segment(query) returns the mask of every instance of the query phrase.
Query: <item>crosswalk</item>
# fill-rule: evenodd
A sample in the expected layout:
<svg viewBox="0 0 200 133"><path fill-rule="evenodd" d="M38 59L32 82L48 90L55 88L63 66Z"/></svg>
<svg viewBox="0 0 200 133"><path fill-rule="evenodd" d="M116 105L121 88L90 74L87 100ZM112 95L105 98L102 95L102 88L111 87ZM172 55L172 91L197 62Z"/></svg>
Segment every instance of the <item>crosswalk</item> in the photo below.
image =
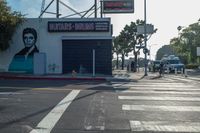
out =
<svg viewBox="0 0 200 133"><path fill-rule="evenodd" d="M128 117L130 125L131 131L136 132L134 131L157 132L178 132L180 133L185 132L192 133L190 132L199 133L200 131L200 120L197 115L197 117L190 118L190 116L196 115L200 113L200 104L198 104L200 101L200 88L194 84L186 82L180 82L181 81L176 79L170 78L163 78L155 80L147 80L145 79L138 82L121 84L121 85L113 83L113 85L117 90L118 99L121 103L121 108L127 115L130 114ZM185 81L188 79L183 79ZM124 88L121 90L119 89Z"/></svg>

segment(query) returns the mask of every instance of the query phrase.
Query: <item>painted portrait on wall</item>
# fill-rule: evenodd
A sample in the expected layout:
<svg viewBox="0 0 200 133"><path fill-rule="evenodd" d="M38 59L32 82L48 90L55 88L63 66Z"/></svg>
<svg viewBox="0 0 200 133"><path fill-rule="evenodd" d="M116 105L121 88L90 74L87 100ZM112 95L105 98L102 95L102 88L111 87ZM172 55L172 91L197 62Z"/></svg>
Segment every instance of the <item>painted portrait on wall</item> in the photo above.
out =
<svg viewBox="0 0 200 133"><path fill-rule="evenodd" d="M25 47L21 50L15 54L9 66L9 71L18 72L33 73L33 57L34 53L39 52L39 51L36 45L37 39L37 33L35 29L31 28L25 28L23 31L22 36L23 42Z"/></svg>

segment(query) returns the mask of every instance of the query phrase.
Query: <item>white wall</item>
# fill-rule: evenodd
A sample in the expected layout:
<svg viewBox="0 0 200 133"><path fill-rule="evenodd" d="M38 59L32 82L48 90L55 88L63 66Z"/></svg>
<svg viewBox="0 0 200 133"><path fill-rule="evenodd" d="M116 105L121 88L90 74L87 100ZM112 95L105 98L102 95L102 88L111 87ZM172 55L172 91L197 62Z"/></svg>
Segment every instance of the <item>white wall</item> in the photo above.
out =
<svg viewBox="0 0 200 133"><path fill-rule="evenodd" d="M50 33L49 34L47 25L48 21L92 21L96 20L101 21L110 20L109 18L99 19L95 19L91 18L83 19L78 18L78 19L74 18L70 19L66 19L46 18L42 19L34 18L29 18L21 25L17 28L16 32L13 37L11 42L10 43L10 47L9 49L5 51L0 53L0 70L3 70L2 69L6 71L8 70L8 67L14 55L24 47L22 36L23 29L28 27L33 28L37 31L37 36L38 36L36 44L40 52L46 53L47 61L46 67L47 73L53 73L49 70L48 66L51 64L56 64L56 68L54 73L58 74L62 73L62 38L64 37L71 38L69 37L74 37L78 38L79 37L83 38L100 37L111 37L111 31L109 32L70 32Z"/></svg>

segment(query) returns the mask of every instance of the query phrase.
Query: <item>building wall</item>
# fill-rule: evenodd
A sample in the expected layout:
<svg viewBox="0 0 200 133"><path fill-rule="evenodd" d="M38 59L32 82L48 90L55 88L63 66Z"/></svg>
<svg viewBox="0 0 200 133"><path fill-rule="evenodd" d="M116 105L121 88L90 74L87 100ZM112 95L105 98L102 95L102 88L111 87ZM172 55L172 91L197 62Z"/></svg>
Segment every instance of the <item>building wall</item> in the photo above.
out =
<svg viewBox="0 0 200 133"><path fill-rule="evenodd" d="M91 38L96 37L107 38L111 38L111 27L109 32L48 32L48 21L106 21L104 20L109 21L111 20L109 18L97 19L92 18L82 19L74 19L76 18L68 19L63 19L45 18L41 19L35 18L30 18L25 20L25 22L18 27L10 43L10 47L9 49L5 51L0 53L0 70L8 71L9 66L11 63L15 54L25 47L23 42L22 35L24 29L28 27L30 28L34 28L37 32L37 38L36 45L39 51L39 52L47 54L46 55L46 73L58 73L58 74L63 72L62 67L62 41L64 37L71 38L75 37L78 38L86 38L90 37ZM51 68L54 67L54 69Z"/></svg>

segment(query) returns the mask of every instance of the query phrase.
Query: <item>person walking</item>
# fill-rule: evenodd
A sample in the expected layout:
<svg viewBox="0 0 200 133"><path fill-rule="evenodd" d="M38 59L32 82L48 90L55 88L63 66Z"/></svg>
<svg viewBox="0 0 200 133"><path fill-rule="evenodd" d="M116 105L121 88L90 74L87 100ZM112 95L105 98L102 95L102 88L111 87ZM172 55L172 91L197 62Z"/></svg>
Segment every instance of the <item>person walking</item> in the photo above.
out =
<svg viewBox="0 0 200 133"><path fill-rule="evenodd" d="M164 63L162 62L161 61L160 66L159 72L160 76L164 76Z"/></svg>

